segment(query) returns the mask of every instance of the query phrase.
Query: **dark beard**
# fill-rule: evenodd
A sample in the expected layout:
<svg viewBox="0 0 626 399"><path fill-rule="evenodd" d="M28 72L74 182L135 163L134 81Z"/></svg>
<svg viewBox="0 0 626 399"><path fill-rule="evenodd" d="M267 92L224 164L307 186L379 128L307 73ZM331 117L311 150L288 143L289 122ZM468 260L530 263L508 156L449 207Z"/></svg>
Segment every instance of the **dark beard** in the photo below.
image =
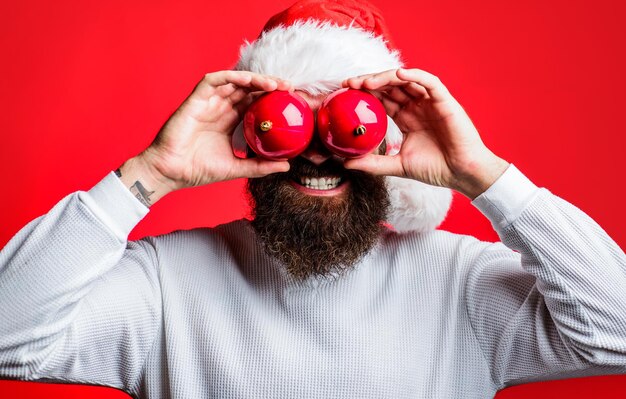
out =
<svg viewBox="0 0 626 399"><path fill-rule="evenodd" d="M331 159L320 166L316 166L301 158L292 159L290 171L247 181L254 218L252 224L264 246L266 253L282 262L290 274L297 279L303 280L311 276L327 276L340 274L350 269L373 247L384 228L383 223L390 205L387 191L383 177L370 175L363 172L346 170L341 164ZM290 179L299 182L300 176L316 177L329 176L338 176L351 184L343 194L337 197L309 196L299 191L290 184Z"/></svg>

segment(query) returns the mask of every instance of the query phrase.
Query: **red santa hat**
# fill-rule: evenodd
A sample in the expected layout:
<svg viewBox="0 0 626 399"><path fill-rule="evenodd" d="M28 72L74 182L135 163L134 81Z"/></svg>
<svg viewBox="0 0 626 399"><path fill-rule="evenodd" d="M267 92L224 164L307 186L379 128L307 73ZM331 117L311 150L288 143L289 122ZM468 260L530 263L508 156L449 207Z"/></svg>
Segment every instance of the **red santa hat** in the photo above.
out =
<svg viewBox="0 0 626 399"><path fill-rule="evenodd" d="M259 37L254 42L246 42L241 48L239 60L235 68L278 77L290 81L296 89L315 95L331 92L341 87L341 81L351 77L403 67L399 53L391 44L387 27L379 10L367 1L359 0L300 0L287 9L270 18ZM431 186L412 180L387 176L387 185L392 205L387 221L399 232L432 230L442 222L450 207L452 196L450 189ZM402 134L390 117L386 139L388 156L397 153L402 142Z"/></svg>

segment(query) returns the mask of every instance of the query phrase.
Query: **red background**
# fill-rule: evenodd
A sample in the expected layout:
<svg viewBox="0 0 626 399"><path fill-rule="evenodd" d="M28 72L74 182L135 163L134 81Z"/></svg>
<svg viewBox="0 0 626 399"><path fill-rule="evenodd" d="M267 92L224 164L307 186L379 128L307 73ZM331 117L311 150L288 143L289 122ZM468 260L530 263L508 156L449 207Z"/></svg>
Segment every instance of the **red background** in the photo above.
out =
<svg viewBox="0 0 626 399"><path fill-rule="evenodd" d="M162 124L205 72L232 67L243 38L253 40L269 16L290 4L292 0L277 0L265 3L237 0L224 2L194 1L59 1L1 2L0 7L0 113L1 117L0 172L2 180L0 203L0 244L4 245L25 223L42 214L71 191L90 188L107 173L147 146ZM626 10L622 1L533 0L524 2L488 1L374 1L385 13L396 45L402 50L407 63L438 75L470 113L490 149L515 164L533 180L585 210L623 247L626 243L625 218L621 205L624 191L624 154L626 67L624 25ZM237 181L174 193L157 204L133 234L134 238L178 229L217 224L247 215L248 209L242 192L243 182ZM614 376L532 384L499 392L498 398L626 398L626 377ZM102 398L127 397L112 389L0 381L0 397L5 398ZM489 240L497 239L486 220L460 196L456 196L451 215L441 228Z"/></svg>

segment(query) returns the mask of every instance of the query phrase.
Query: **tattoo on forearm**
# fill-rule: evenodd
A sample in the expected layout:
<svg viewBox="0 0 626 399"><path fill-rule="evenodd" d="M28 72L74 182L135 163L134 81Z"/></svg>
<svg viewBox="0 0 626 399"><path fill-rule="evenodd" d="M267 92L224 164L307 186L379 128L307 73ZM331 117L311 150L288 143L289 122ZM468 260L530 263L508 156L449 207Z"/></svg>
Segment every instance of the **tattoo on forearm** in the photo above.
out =
<svg viewBox="0 0 626 399"><path fill-rule="evenodd" d="M149 191L142 185L140 181L136 181L130 188L131 193L141 202L147 207L150 207L152 203L149 197L156 191Z"/></svg>

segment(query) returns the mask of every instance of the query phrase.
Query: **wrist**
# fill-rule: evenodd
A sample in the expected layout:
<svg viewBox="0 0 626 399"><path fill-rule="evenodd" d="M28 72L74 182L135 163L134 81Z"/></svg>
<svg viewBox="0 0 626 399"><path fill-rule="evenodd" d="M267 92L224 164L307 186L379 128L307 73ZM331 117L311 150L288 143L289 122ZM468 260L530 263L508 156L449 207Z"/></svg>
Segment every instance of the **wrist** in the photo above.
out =
<svg viewBox="0 0 626 399"><path fill-rule="evenodd" d="M129 189L134 196L148 208L164 196L176 189L171 181L165 177L159 174L155 167L149 163L143 153L126 161L116 172L117 175L125 186Z"/></svg>
<svg viewBox="0 0 626 399"><path fill-rule="evenodd" d="M453 188L472 200L473 200L488 189L506 170L510 164L503 159L490 152L488 156L483 157L480 161L469 162L458 175L457 182Z"/></svg>

